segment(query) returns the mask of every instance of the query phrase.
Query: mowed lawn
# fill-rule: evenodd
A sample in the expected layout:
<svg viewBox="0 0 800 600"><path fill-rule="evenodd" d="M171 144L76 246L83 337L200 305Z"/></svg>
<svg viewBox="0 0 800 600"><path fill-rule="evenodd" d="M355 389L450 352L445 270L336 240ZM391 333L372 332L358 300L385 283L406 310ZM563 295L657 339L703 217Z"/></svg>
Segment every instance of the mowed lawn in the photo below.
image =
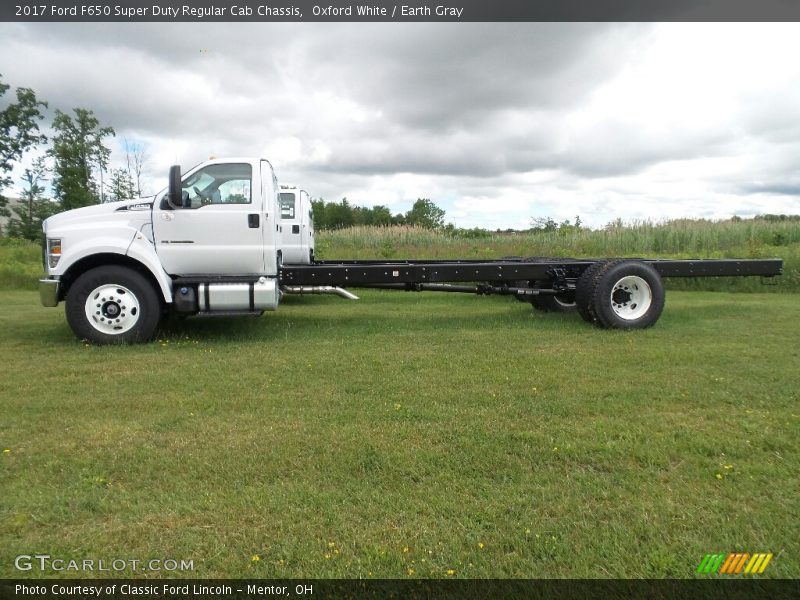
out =
<svg viewBox="0 0 800 600"><path fill-rule="evenodd" d="M288 298L278 311L256 319L192 319L169 324L156 343L129 347L92 347L73 339L61 309L41 309L35 292L0 291L0 577L80 575L74 572L19 573L13 565L15 555L41 553L64 559L192 559L195 572L123 572L138 577L691 577L706 552L774 552L764 577L800 577L800 302L795 294L669 292L664 316L652 330L633 332L603 331L574 317L539 313L510 298L358 291L360 302L324 297Z"/></svg>

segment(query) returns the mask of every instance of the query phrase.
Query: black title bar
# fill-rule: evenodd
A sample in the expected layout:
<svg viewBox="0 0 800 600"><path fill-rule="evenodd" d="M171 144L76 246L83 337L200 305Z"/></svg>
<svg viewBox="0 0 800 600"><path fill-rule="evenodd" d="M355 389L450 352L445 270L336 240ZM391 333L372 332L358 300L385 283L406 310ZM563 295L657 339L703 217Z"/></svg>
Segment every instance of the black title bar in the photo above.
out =
<svg viewBox="0 0 800 600"><path fill-rule="evenodd" d="M312 0L150 0L4 0L0 5L0 21L23 22L283 22L291 21L332 22L476 22L527 21L548 22L590 21L594 22L671 21L718 21L737 22L768 21L800 21L800 2L793 0L727 0L721 1L693 0L503 0L488 2L484 0L411 0L404 2L381 0L354 1Z"/></svg>

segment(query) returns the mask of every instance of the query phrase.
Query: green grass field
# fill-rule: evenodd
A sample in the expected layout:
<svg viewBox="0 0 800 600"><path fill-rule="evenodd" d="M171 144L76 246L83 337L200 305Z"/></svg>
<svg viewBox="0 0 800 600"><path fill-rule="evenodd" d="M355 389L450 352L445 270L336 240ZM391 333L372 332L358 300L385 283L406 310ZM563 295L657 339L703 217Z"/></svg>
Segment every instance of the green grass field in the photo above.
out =
<svg viewBox="0 0 800 600"><path fill-rule="evenodd" d="M705 552L775 552L764 577L800 577L800 405L800 303L796 294L669 292L662 320L651 330L628 332L594 329L575 316L542 314L508 298L367 291L357 303L326 297L289 298L276 312L257 319L188 320L170 324L154 344L125 347L92 347L74 339L61 309L42 309L34 291L0 290L0 490L0 577L26 576L12 567L15 555L41 553L67 559L191 559L195 572L124 572L120 575L223 577L692 577Z"/></svg>

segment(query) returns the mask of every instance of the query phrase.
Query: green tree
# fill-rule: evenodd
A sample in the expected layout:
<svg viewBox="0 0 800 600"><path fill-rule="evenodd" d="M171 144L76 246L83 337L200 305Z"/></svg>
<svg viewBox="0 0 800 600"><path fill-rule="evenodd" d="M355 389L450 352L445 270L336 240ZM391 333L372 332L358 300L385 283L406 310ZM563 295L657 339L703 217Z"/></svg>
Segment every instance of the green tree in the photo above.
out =
<svg viewBox="0 0 800 600"><path fill-rule="evenodd" d="M122 200L136 197L135 184L130 173L125 169L112 169L109 187L109 195L112 200Z"/></svg>
<svg viewBox="0 0 800 600"><path fill-rule="evenodd" d="M46 181L46 167L44 163L44 157L40 157L34 162L32 167L24 171L23 180L25 184L20 204L12 208L13 214L8 225L8 236L24 238L36 242L42 234L42 221L57 211L57 205L43 195L45 190L42 184Z"/></svg>
<svg viewBox="0 0 800 600"><path fill-rule="evenodd" d="M381 205L377 205L372 208L372 224L382 226L386 226L390 225L392 220L392 216L390 211L388 207Z"/></svg>
<svg viewBox="0 0 800 600"><path fill-rule="evenodd" d="M351 210L354 225L372 225L372 216L371 209L367 207L353 206Z"/></svg>
<svg viewBox="0 0 800 600"><path fill-rule="evenodd" d="M2 194L2 190L10 185L12 181L10 174L14 162L18 161L27 150L46 141L46 137L40 133L37 121L44 119L40 109L46 108L47 104L37 99L33 90L26 88L16 88L16 101L9 104L0 111L0 216L11 216L7 207L8 201ZM0 78L0 100L9 89L9 85L3 83Z"/></svg>
<svg viewBox="0 0 800 600"><path fill-rule="evenodd" d="M353 208L350 204L347 198L343 198L340 203L328 203L325 207L325 212L327 228L334 229L348 227L354 225L354 219Z"/></svg>
<svg viewBox="0 0 800 600"><path fill-rule="evenodd" d="M445 211L437 206L430 199L417 199L411 209L406 215L405 219L408 224L420 226L427 229L440 229L444 224Z"/></svg>
<svg viewBox="0 0 800 600"><path fill-rule="evenodd" d="M108 163L110 150L103 145L103 138L116 135L112 127L101 127L92 111L76 108L74 118L67 114L57 110L53 125L55 133L50 154L55 161L53 187L56 198L60 201L62 209L66 210L99 203L100 197L93 172L96 167L102 173Z"/></svg>
<svg viewBox="0 0 800 600"><path fill-rule="evenodd" d="M533 231L542 232L549 232L558 231L559 225L553 218L549 217L536 217L531 219L531 227Z"/></svg>
<svg viewBox="0 0 800 600"><path fill-rule="evenodd" d="M321 198L317 200L311 200L312 210L314 220L315 228L319 230L323 229L327 229L326 213L325 208L325 200Z"/></svg>

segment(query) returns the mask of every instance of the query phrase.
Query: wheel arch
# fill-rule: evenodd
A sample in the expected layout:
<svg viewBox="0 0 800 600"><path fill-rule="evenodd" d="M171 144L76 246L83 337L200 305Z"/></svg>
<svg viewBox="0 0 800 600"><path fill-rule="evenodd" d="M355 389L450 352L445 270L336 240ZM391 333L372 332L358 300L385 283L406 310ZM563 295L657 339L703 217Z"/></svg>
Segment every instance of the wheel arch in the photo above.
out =
<svg viewBox="0 0 800 600"><path fill-rule="evenodd" d="M132 269L143 275L160 294L163 301L169 303L172 299L171 287L166 279L157 277L148 266L141 261L124 254L109 252L103 252L86 256L73 263L61 277L61 283L59 291L59 301L64 300L72 284L81 275L91 269L102 266L124 266Z"/></svg>

